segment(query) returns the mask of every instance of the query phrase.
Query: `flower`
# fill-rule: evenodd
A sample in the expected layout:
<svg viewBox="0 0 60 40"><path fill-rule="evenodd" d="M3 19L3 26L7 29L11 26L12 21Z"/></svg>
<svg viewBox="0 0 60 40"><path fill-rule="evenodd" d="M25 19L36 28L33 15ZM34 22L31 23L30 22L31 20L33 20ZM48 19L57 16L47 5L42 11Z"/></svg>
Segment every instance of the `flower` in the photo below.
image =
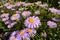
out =
<svg viewBox="0 0 60 40"><path fill-rule="evenodd" d="M9 40L23 40L20 38L18 39L17 36L18 31L14 31L14 33L13 31L9 39Z"/></svg>
<svg viewBox="0 0 60 40"><path fill-rule="evenodd" d="M30 16L31 12L29 11L24 11L23 13L22 11L22 16L25 17Z"/></svg>
<svg viewBox="0 0 60 40"><path fill-rule="evenodd" d="M13 22L7 25L8 28L12 28L16 23L17 22Z"/></svg>
<svg viewBox="0 0 60 40"><path fill-rule="evenodd" d="M60 15L60 10L56 9L53 7L54 8L49 8L49 9L52 13Z"/></svg>
<svg viewBox="0 0 60 40"><path fill-rule="evenodd" d="M2 18L6 17L5 18L9 17L9 14L7 13L3 13L3 15L2 13L0 17Z"/></svg>
<svg viewBox="0 0 60 40"><path fill-rule="evenodd" d="M56 28L57 26L57 24L55 22L49 21L48 20L47 24L49 27L50 28Z"/></svg>
<svg viewBox="0 0 60 40"><path fill-rule="evenodd" d="M23 38L27 36L28 38L29 36L26 32L25 30L22 30L18 32L20 33L16 36L20 35L19 36Z"/></svg>
<svg viewBox="0 0 60 40"><path fill-rule="evenodd" d="M27 28L38 28L41 24L41 23L38 17L32 16L34 17L30 17L26 19L24 23Z"/></svg>
<svg viewBox="0 0 60 40"><path fill-rule="evenodd" d="M10 19L13 20L19 20L20 18L20 14L13 14Z"/></svg>
<svg viewBox="0 0 60 40"><path fill-rule="evenodd" d="M36 30L35 29L31 29L27 28L25 29L28 34L33 37L35 36L36 32Z"/></svg>
<svg viewBox="0 0 60 40"><path fill-rule="evenodd" d="M5 3L4 5L7 9L11 9L16 6L14 5L9 3Z"/></svg>
<svg viewBox="0 0 60 40"><path fill-rule="evenodd" d="M56 14L56 13L58 10L53 7L54 8L49 8L49 9L52 13Z"/></svg>
<svg viewBox="0 0 60 40"><path fill-rule="evenodd" d="M37 10L33 13L38 14L40 14L40 12L41 11Z"/></svg>
<svg viewBox="0 0 60 40"><path fill-rule="evenodd" d="M22 39L22 40L26 38L28 39L30 37L28 33L26 33L26 30L22 30L18 32L18 34L17 35L16 38L18 38L18 39ZM28 38L27 37L28 37Z"/></svg>
<svg viewBox="0 0 60 40"><path fill-rule="evenodd" d="M8 14L5 13L1 14L0 18L1 16L2 20L3 21L7 21L9 18L9 14L7 13Z"/></svg>
<svg viewBox="0 0 60 40"><path fill-rule="evenodd" d="M7 9L12 9L13 5L12 6L11 4L7 6Z"/></svg>

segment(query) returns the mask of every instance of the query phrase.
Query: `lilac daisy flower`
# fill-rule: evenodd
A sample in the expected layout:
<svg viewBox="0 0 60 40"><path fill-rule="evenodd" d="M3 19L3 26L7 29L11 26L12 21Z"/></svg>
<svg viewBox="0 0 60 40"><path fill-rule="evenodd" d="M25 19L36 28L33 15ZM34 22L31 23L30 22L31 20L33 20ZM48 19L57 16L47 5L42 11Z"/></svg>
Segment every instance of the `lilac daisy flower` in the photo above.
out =
<svg viewBox="0 0 60 40"><path fill-rule="evenodd" d="M19 31L16 37L16 38L20 39L24 39L28 37L29 38L30 37L28 33L26 33L26 30L23 30Z"/></svg>
<svg viewBox="0 0 60 40"><path fill-rule="evenodd" d="M49 9L52 13L56 14L56 13L58 10L54 8L49 8Z"/></svg>
<svg viewBox="0 0 60 40"><path fill-rule="evenodd" d="M9 28L12 28L16 23L17 22L13 22L9 24L8 25L7 27Z"/></svg>
<svg viewBox="0 0 60 40"><path fill-rule="evenodd" d="M9 40L22 40L22 38L18 36L16 35L18 35L18 31L14 31L13 33L12 31L11 37L10 35ZM18 39L18 37L19 37L19 38Z"/></svg>
<svg viewBox="0 0 60 40"><path fill-rule="evenodd" d="M0 17L2 18L2 21L7 21L9 18L9 14L7 14L3 13L3 15L2 13Z"/></svg>
<svg viewBox="0 0 60 40"><path fill-rule="evenodd" d="M20 18L20 14L13 14L10 19L13 20L19 20Z"/></svg>
<svg viewBox="0 0 60 40"><path fill-rule="evenodd" d="M16 36L17 35L17 31L12 32L11 36L10 36L9 40L20 40L20 39L18 39ZM21 40L22 40L22 39Z"/></svg>
<svg viewBox="0 0 60 40"><path fill-rule="evenodd" d="M5 18L9 17L9 14L7 13L3 13L0 17L2 18L6 17Z"/></svg>
<svg viewBox="0 0 60 40"><path fill-rule="evenodd" d="M11 4L7 6L7 9L12 9L13 6Z"/></svg>
<svg viewBox="0 0 60 40"><path fill-rule="evenodd" d="M36 33L36 31L37 30L33 29L26 28L26 32L31 36L34 37Z"/></svg>
<svg viewBox="0 0 60 40"><path fill-rule="evenodd" d="M30 16L31 12L29 11L24 11L22 14L23 18L24 17Z"/></svg>
<svg viewBox="0 0 60 40"><path fill-rule="evenodd" d="M30 17L26 19L24 23L27 28L40 28L38 27L42 24L41 23L38 17L32 16L34 17Z"/></svg>
<svg viewBox="0 0 60 40"><path fill-rule="evenodd" d="M33 13L38 14L40 14L40 12L41 11L37 10Z"/></svg>
<svg viewBox="0 0 60 40"><path fill-rule="evenodd" d="M49 21L48 20L47 24L49 27L50 28L56 28L57 26L57 24L55 22Z"/></svg>
<svg viewBox="0 0 60 40"><path fill-rule="evenodd" d="M19 36L23 38L27 36L28 38L29 36L27 32L26 34L26 30L21 30L17 36Z"/></svg>

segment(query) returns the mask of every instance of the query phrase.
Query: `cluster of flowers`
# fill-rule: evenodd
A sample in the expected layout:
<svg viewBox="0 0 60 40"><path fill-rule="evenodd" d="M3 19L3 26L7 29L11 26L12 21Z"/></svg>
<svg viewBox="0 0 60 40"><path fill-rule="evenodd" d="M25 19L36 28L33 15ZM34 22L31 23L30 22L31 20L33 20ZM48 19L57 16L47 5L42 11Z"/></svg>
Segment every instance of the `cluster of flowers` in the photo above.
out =
<svg viewBox="0 0 60 40"><path fill-rule="evenodd" d="M10 40L30 40L30 36L34 37L36 33L36 30L35 29L31 29L28 28L24 29L20 31L14 31L11 35L9 39Z"/></svg>
<svg viewBox="0 0 60 40"><path fill-rule="evenodd" d="M8 40L30 40L30 36L35 36L33 35L37 33L36 32L35 28L39 28L41 25L41 23L38 17L33 16L29 17L27 16L30 16L31 12L27 11L23 11L25 12L22 12L22 16L27 17L28 17L25 21L24 23L26 27L26 29L19 31L21 32L15 31L13 32ZM19 13L14 14L10 17L8 13L5 13L1 14L2 21L7 25L9 25L6 27L11 28L18 22L14 22L12 21L19 20L20 20L20 16L21 17ZM35 13L38 12L39 13L41 11L35 11ZM17 34L17 32L18 32L18 33ZM18 35L19 35L19 36L18 37Z"/></svg>
<svg viewBox="0 0 60 40"><path fill-rule="evenodd" d="M21 2L17 2L13 4L9 3L6 3L2 6L0 6L1 7L3 7L3 6L7 8L7 9L14 10L15 10L16 7L23 6L25 7L33 5L38 5L40 7L44 8L48 7L48 4L44 3L46 4L42 4L40 1L33 3L29 3L23 2L19 1Z"/></svg>
<svg viewBox="0 0 60 40"><path fill-rule="evenodd" d="M14 10L14 8L21 6L25 6L26 7L32 5L32 3L21 2L17 2L14 4L6 3L2 6L4 6L8 9Z"/></svg>
<svg viewBox="0 0 60 40"><path fill-rule="evenodd" d="M13 27L16 23L17 22L14 22L10 21L13 19L10 20L9 15L8 13L4 13L0 16L2 19L2 20L7 26L9 28Z"/></svg>
<svg viewBox="0 0 60 40"><path fill-rule="evenodd" d="M22 13L19 11L23 11L22 14L22 15L25 19L26 16L27 20L26 18L24 22L24 24L26 27L27 28L20 31L15 31L13 32L8 40L30 40L30 36L34 36L36 33L36 32L35 28L39 28L41 25L41 23L39 17L34 16L30 16L31 12L29 11L24 11L23 12L24 8L21 8L17 11L15 11L17 12L10 17L11 16L7 13L6 13L1 14L0 18L1 17L3 22L7 25L8 28L12 28L17 22L14 21L16 20L20 20L21 18L20 14L18 13ZM15 5L8 3L4 4L4 6L8 9L13 9L17 7L18 6L23 6L21 5L26 6L32 5L32 3L18 2L14 4ZM49 28L56 28L57 26L57 24L55 22L51 21L47 21L47 26L48 24ZM49 8L50 11L55 14L59 14L60 16L60 11L59 13L60 10L53 8ZM39 2L35 2L35 4L43 8L45 8L49 6L46 4L42 4L42 3L38 1ZM41 11L37 10L33 13L36 14L40 14L40 12ZM59 18L52 18L52 20L56 21L60 21L60 20L57 19ZM42 35L44 35L43 33ZM45 32L45 34L46 34L46 33Z"/></svg>

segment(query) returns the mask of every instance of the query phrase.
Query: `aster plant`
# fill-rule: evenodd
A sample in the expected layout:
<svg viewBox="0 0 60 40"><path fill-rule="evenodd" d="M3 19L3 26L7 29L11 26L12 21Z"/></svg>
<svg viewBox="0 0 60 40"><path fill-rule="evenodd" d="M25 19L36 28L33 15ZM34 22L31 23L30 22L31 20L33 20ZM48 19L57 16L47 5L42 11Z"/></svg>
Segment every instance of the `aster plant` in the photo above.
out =
<svg viewBox="0 0 60 40"><path fill-rule="evenodd" d="M37 1L32 3L30 2L26 2L29 0L25 1L13 1L15 0L9 2L3 3L1 4L0 9L0 31L2 28L3 32L0 32L2 35L1 39L4 40L59 40L60 38L60 32L59 34L60 28L59 29L60 24L59 21L60 23L60 9L57 8L52 6L52 5L49 4L45 2ZM60 5L58 6L59 8ZM59 4L59 2L57 3Z"/></svg>

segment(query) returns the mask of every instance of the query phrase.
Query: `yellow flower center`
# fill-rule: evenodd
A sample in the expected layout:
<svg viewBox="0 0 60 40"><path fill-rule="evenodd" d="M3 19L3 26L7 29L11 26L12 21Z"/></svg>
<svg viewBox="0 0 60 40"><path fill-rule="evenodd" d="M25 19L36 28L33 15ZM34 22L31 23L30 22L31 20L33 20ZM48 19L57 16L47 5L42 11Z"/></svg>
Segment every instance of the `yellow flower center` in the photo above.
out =
<svg viewBox="0 0 60 40"><path fill-rule="evenodd" d="M25 33L22 31L21 30L20 35L23 35Z"/></svg>
<svg viewBox="0 0 60 40"><path fill-rule="evenodd" d="M16 40L16 38L11 39L14 40Z"/></svg>
<svg viewBox="0 0 60 40"><path fill-rule="evenodd" d="M30 23L33 23L34 21L33 17L32 19L31 17L29 20Z"/></svg>
<svg viewBox="0 0 60 40"><path fill-rule="evenodd" d="M16 18L17 15L15 14L12 16Z"/></svg>
<svg viewBox="0 0 60 40"><path fill-rule="evenodd" d="M29 29L26 31L31 33L32 31L33 30Z"/></svg>

